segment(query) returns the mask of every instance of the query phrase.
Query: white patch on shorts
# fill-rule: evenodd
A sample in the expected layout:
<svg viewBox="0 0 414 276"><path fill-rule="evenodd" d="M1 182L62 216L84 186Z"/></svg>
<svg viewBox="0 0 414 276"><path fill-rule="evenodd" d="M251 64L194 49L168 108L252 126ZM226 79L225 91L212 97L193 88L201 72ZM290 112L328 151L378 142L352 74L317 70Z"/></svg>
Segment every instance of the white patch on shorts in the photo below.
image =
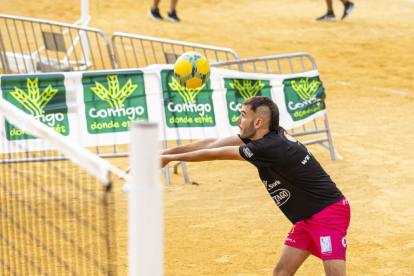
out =
<svg viewBox="0 0 414 276"><path fill-rule="evenodd" d="M331 238L330 236L324 236L326 237L321 236L320 239L321 253L324 254L328 253L332 253L332 249Z"/></svg>
<svg viewBox="0 0 414 276"><path fill-rule="evenodd" d="M342 244L345 249L347 246L346 237L343 237L342 240Z"/></svg>

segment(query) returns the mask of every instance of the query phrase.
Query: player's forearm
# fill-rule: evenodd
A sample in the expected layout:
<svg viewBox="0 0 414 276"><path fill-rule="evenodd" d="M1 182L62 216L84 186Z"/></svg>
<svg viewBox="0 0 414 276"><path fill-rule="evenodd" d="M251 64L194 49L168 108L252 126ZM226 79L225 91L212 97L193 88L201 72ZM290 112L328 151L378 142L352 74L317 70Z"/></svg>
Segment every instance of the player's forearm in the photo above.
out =
<svg viewBox="0 0 414 276"><path fill-rule="evenodd" d="M228 146L226 147L217 148L211 149L204 149L186 153L176 154L171 154L161 155L161 163L163 167L170 162L174 161L195 162L207 161L220 160L244 160L239 153L239 147L235 146Z"/></svg>
<svg viewBox="0 0 414 276"><path fill-rule="evenodd" d="M168 149L161 151L161 155L172 154L176 154L187 153L200 150L209 149L219 148L231 146L240 146L244 144L240 138L236 135L226 137L222 138L211 138L205 139L189 144L183 146L179 146L174 148Z"/></svg>
<svg viewBox="0 0 414 276"><path fill-rule="evenodd" d="M201 149L203 150L198 150L190 152L184 153L172 154L162 155L163 160L167 163L173 161L195 162L207 161L216 160L218 159L216 155L211 150L205 149Z"/></svg>
<svg viewBox="0 0 414 276"><path fill-rule="evenodd" d="M200 150L207 149L211 148L211 145L218 139L216 138L207 138L209 139L204 139L196 142L185 145L172 148L163 150L160 154L166 155L187 153ZM178 161L182 161L180 160L175 160Z"/></svg>

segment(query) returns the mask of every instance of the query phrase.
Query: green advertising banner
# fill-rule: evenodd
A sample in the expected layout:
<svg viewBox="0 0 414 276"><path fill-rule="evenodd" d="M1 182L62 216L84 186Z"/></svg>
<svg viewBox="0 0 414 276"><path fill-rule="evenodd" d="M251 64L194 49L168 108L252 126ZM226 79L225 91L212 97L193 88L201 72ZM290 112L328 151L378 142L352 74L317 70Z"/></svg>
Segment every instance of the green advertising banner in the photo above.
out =
<svg viewBox="0 0 414 276"><path fill-rule="evenodd" d="M283 80L284 90L285 102L287 110L290 115L295 122L305 119L310 116L321 110L324 110L326 107L324 101L326 97L322 83L317 75L317 77L311 77L307 78L303 77L291 79Z"/></svg>
<svg viewBox="0 0 414 276"><path fill-rule="evenodd" d="M201 87L193 89L189 89L179 84L176 80L174 76L173 70L162 70L161 74L163 94L166 123L169 128L194 127L214 127L216 123L212 98L213 90L210 89L210 80Z"/></svg>
<svg viewBox="0 0 414 276"><path fill-rule="evenodd" d="M115 70L18 75L2 75L0 84L2 97L16 107L53 129L86 147L101 145L125 144L131 141L126 133L133 122L157 122L162 128L160 139L170 140L183 139L200 139L208 137L222 137L239 133L237 120L241 111L241 105L245 100L255 96L269 97L280 106L280 124L287 129L304 125L314 118L326 115L325 91L317 71L290 75L261 75L222 69L212 68L210 80L199 88L190 89L180 85L175 78L172 65L152 65L151 68L124 70ZM17 144L31 138L28 144L38 144L33 135L25 132L3 119L0 123L6 134L6 140L16 140ZM45 144L45 150L53 147ZM0 152L10 150L0 148ZM145 89L152 89L150 93ZM18 148L12 150L17 153Z"/></svg>
<svg viewBox="0 0 414 276"><path fill-rule="evenodd" d="M24 76L2 76L1 81L2 97L6 100L25 112L32 115L38 120L65 136L69 135L69 123L67 115L66 92L64 84L64 75L60 74L46 74L48 75ZM24 132L5 121L5 126L6 136L8 140L37 139L29 134Z"/></svg>
<svg viewBox="0 0 414 276"><path fill-rule="evenodd" d="M82 82L84 94L85 109L87 125L87 129L90 134L94 134L120 132L127 132L132 122L142 122L148 120L148 113L145 92L144 80L142 71L130 71L121 73L112 72L84 73L82 77Z"/></svg>
<svg viewBox="0 0 414 276"><path fill-rule="evenodd" d="M238 126L237 119L240 115L241 109L241 105L243 101L255 96L266 96L271 98L271 91L270 82L265 80L234 79L232 78L224 78L226 91L226 103L228 115L229 122L231 126Z"/></svg>

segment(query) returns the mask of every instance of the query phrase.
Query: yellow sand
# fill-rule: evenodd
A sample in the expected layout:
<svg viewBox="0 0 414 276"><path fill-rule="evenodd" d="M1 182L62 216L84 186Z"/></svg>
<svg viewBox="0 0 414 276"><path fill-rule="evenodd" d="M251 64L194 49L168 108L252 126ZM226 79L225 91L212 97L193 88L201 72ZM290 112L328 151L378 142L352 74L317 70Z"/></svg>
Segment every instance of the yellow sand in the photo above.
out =
<svg viewBox="0 0 414 276"><path fill-rule="evenodd" d="M348 275L410 275L414 273L413 208L414 183L413 162L414 142L414 66L414 5L413 1L383 0L359 0L353 14L343 22L316 22L315 18L326 12L324 0L297 1L235 0L223 1L215 0L207 1L181 0L178 4L178 16L182 19L182 23L154 22L146 15L152 1L126 0L122 1L90 0L91 26L101 29L109 36L117 31L232 48L243 58L302 52L309 52L315 59L327 92L327 107L335 148L345 159L331 162L329 152L316 144L308 147L347 197L352 207L352 217L347 240L348 244L347 261ZM255 168L245 162L223 162L188 164L191 181L195 181L201 185L186 185L182 190L165 193L165 275L270 275L291 225L270 199L258 178ZM80 1L54 0L24 1L1 1L2 13L47 19L70 23L80 18ZM311 256L299 270L297 275L324 275L321 260ZM181 187L183 180L181 173L173 178L173 188ZM343 8L340 1L334 1L337 18L342 15ZM161 12L165 17L170 3L165 0L160 4ZM127 160L110 160L122 168L127 167ZM121 276L127 273L125 263L119 266ZM126 243L121 236L119 244Z"/></svg>

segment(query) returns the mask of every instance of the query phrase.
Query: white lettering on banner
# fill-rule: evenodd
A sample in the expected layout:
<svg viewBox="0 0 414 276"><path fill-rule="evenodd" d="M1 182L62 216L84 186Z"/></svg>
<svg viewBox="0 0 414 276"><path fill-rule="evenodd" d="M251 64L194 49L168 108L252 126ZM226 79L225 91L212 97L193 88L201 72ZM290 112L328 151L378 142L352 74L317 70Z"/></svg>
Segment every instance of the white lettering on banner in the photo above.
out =
<svg viewBox="0 0 414 276"><path fill-rule="evenodd" d="M96 108L94 108L90 109L89 114L92 118L105 118L109 116L112 117L128 116L128 119L132 120L135 119L136 115L142 115L144 112L144 108L140 106L136 107L129 107L125 109L125 105L122 105L123 109L118 107L115 109L109 108L105 109L101 109L97 111L96 112Z"/></svg>
<svg viewBox="0 0 414 276"><path fill-rule="evenodd" d="M205 112L210 112L212 109L210 104L186 104L188 103L180 104L176 104L175 106L173 102L170 102L167 106L169 111L172 112L177 112L179 113L188 111L193 112L199 112L200 117L201 116L204 116Z"/></svg>
<svg viewBox="0 0 414 276"><path fill-rule="evenodd" d="M274 200L278 207L282 206L283 204L287 202L290 197L290 192L288 190L284 189L278 189L280 190L276 190L273 194L277 194L273 196L272 195L273 200Z"/></svg>
<svg viewBox="0 0 414 276"><path fill-rule="evenodd" d="M241 104L239 104L241 103L237 104L233 101L231 102L230 103L229 107L232 111L236 111L241 112Z"/></svg>
<svg viewBox="0 0 414 276"><path fill-rule="evenodd" d="M34 118L41 122L46 123L50 126L54 126L56 122L56 121L61 122L64 120L64 116L63 113L55 113L44 115L40 115L38 111L36 111L36 116L34 116Z"/></svg>
<svg viewBox="0 0 414 276"><path fill-rule="evenodd" d="M295 110L299 108L303 108L304 106L316 103L319 105L322 100L317 98L311 97L313 98L309 98L307 101L301 102L294 104L291 100L288 105L291 110Z"/></svg>

